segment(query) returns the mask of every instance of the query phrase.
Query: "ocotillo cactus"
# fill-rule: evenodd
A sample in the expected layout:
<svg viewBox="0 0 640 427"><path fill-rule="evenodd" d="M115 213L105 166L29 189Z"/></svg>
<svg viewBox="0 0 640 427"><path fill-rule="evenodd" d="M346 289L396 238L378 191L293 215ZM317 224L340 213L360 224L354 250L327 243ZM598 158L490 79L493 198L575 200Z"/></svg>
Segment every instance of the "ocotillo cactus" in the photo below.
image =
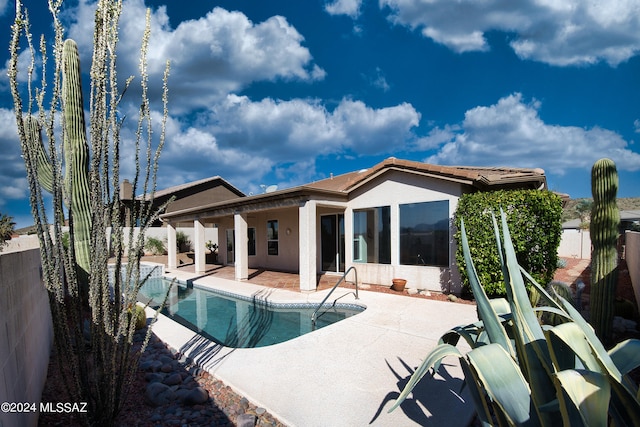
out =
<svg viewBox="0 0 640 427"><path fill-rule="evenodd" d="M618 176L615 164L611 159L599 159L593 166L591 182L594 201L592 211L590 229L591 239L593 247L591 261L592 265L590 299L590 321L600 339L607 343L611 338L615 295L617 283L618 254L617 249L618 230L620 221L616 200L618 185Z"/></svg>
<svg viewBox="0 0 640 427"><path fill-rule="evenodd" d="M77 44L69 38L63 45L63 60L62 73L63 77L62 90L64 134L64 194L65 202L73 222L74 248L77 268L77 273L86 276L80 279L85 280L88 276L90 268L90 248L91 212L89 178L89 150L86 135L79 58ZM48 160L41 137L40 126L36 118L30 116L25 119L25 126L29 143L32 149L37 150L36 157L38 161L38 180L44 189L51 192L52 188L52 167Z"/></svg>

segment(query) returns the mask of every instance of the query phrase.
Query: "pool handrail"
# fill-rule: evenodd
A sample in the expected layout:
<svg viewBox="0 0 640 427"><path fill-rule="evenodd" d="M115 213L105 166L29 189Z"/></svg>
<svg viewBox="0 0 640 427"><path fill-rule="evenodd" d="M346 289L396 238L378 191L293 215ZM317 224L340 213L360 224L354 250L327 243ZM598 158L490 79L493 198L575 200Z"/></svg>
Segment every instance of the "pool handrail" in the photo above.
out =
<svg viewBox="0 0 640 427"><path fill-rule="evenodd" d="M350 267L350 268L346 270L341 277L332 288L331 290L325 297L313 313L311 317L312 324L315 325L317 313L331 295L336 288L345 280L348 273L353 269L355 276L355 298L359 300L358 292L358 288L357 271L354 265ZM335 300L334 303L335 306Z"/></svg>

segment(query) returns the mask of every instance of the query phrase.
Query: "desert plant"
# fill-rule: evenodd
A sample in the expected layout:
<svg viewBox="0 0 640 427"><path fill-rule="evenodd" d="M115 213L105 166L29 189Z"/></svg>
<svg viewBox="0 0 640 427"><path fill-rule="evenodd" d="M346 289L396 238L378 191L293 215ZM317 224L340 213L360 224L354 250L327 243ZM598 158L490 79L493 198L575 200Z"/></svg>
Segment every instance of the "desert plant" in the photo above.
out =
<svg viewBox="0 0 640 427"><path fill-rule="evenodd" d="M590 327L569 301L558 296L559 303L519 265L504 212L501 216L502 240L498 225L494 218L494 231L508 299L488 299L475 270L463 221L461 221L461 240L470 282L476 297L479 322L454 328L443 335L438 346L431 351L414 373L390 411L398 407L423 377L433 368L433 373L437 372L444 357L455 356L459 358L468 388L482 425L492 425L494 415L499 425L539 425L606 426L613 422L619 426L640 425L640 405L637 386L628 376L629 371L640 365L640 340L627 340L607 352ZM537 309L563 316L567 321L560 325L542 327L529 301L525 286L525 278L537 290L548 306ZM472 349L464 355L456 346L461 336Z"/></svg>
<svg viewBox="0 0 640 427"><path fill-rule="evenodd" d="M13 218L3 213L0 217L0 250L4 246L6 241L11 239L11 237L14 232L15 223L13 222Z"/></svg>
<svg viewBox="0 0 640 427"><path fill-rule="evenodd" d="M591 181L593 200L590 230L592 245L592 268L590 298L590 321L594 328L598 337L606 342L611 340L615 297L617 284L618 268L618 258L617 245L620 219L616 201L618 185L618 176L615 163L611 160L604 158L595 162L592 168Z"/></svg>
<svg viewBox="0 0 640 427"><path fill-rule="evenodd" d="M547 291L554 299L560 305L560 297L569 302L574 302L575 298L569 285L563 282L557 281L552 281L547 287ZM542 315L542 320L544 324L552 325L555 326L565 322L565 318L563 316L547 312Z"/></svg>
<svg viewBox="0 0 640 427"><path fill-rule="evenodd" d="M217 254L218 250L218 244L216 243L214 243L210 240L206 242L205 247L206 245L207 250L209 250L211 254Z"/></svg>
<svg viewBox="0 0 640 427"><path fill-rule="evenodd" d="M122 1L98 0L96 4L91 76L89 141L85 122L79 57L76 44L71 40L63 41L63 29L59 18L62 0L49 0L54 25L53 58L53 76L47 74L48 43L41 37L40 50L42 77L40 87L34 92L33 73L36 55L32 43L28 14L23 9L21 1L17 0L10 48L9 77L19 138L26 167L32 213L40 243L44 282L48 292L54 325L55 347L60 362L70 367L70 375L64 377L69 401L87 402L87 412L80 415L83 424L113 426L136 365L132 347L135 322L131 322L126 308L135 304L138 291L144 281L139 272L140 253L143 246L146 229L160 214L144 207L133 210L128 219L121 216L118 186L120 176L120 129L122 124L116 113L122 97L116 73L116 49ZM164 140L164 126L167 115L166 71L163 90L164 117L157 150L152 149L150 109L147 92L146 54L149 37L149 14L142 43L140 67L142 99L135 142L136 168L134 183L148 198L153 199L158 159ZM18 75L18 60L22 46L30 51L32 60L26 78ZM125 223L142 223L140 234L135 238L131 229L126 253L123 244ZM111 248L115 256L115 269L126 274L115 274L110 284L108 269ZM51 192L54 217L50 222L46 215L50 209L41 189ZM69 226L67 247L62 229L66 213ZM62 116L61 137L55 125L58 113ZM26 80L26 109L23 103L22 80ZM90 338L87 346L77 344L85 342L85 331ZM145 148L146 158L140 159L141 148ZM112 226L111 235L104 233L108 226ZM125 268L122 261L126 254L128 259Z"/></svg>
<svg viewBox="0 0 640 427"><path fill-rule="evenodd" d="M491 215L503 208L507 216L507 221L513 232L514 245L519 262L540 283L549 283L553 278L558 258L558 249L562 233L561 223L562 211L562 202L559 196L549 191L527 190L479 192L463 195L459 200L455 215L455 223L459 231L461 218L465 218L471 249L478 275L487 294L491 296L506 296L506 290L501 275L497 249L493 243L493 230L491 226ZM469 280L466 273L464 256L460 240L460 231L455 234L457 245L456 259L465 292L470 290Z"/></svg>
<svg viewBox="0 0 640 427"><path fill-rule="evenodd" d="M191 242L188 236L185 232L181 231L177 231L176 234L176 242L177 248L179 252L188 252L191 248Z"/></svg>
<svg viewBox="0 0 640 427"><path fill-rule="evenodd" d="M127 312L130 323L132 320L136 331L146 327L146 313L144 307L137 304L127 308Z"/></svg>
<svg viewBox="0 0 640 427"><path fill-rule="evenodd" d="M157 238L151 237L147 237L145 245L145 249L149 252L154 255L161 255L166 253L166 250L163 241Z"/></svg>

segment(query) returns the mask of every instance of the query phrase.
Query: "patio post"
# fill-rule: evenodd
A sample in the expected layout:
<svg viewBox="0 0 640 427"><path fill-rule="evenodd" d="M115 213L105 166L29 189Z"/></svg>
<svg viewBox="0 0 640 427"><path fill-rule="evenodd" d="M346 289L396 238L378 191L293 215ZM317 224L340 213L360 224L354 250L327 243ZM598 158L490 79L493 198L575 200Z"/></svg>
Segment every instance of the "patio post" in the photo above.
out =
<svg viewBox="0 0 640 427"><path fill-rule="evenodd" d="M239 213L235 213L234 218L235 240L234 244L235 256L235 280L248 280L248 235L247 214Z"/></svg>
<svg viewBox="0 0 640 427"><path fill-rule="evenodd" d="M176 268L177 264L177 252L176 233L176 229L173 223L167 221L167 240L168 262L168 268L172 269Z"/></svg>
<svg viewBox="0 0 640 427"><path fill-rule="evenodd" d="M206 270L205 257L205 243L204 224L199 218L194 221L194 254L195 272L203 272Z"/></svg>
<svg viewBox="0 0 640 427"><path fill-rule="evenodd" d="M317 223L316 216L317 201L309 200L305 202L302 202L299 208L299 265L300 287L300 291L315 291L317 286L317 251L316 228Z"/></svg>

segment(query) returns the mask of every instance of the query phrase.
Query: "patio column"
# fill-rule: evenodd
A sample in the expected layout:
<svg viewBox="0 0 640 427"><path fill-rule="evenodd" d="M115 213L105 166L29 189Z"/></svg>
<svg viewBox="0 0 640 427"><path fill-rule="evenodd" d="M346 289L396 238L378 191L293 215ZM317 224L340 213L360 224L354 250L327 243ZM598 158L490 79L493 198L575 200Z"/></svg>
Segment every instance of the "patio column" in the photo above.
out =
<svg viewBox="0 0 640 427"><path fill-rule="evenodd" d="M234 217L235 243L234 241L235 261L235 280L248 280L248 233L247 214L237 213L233 215Z"/></svg>
<svg viewBox="0 0 640 427"><path fill-rule="evenodd" d="M177 256L176 229L172 222L167 222L167 240L168 262L168 269L175 269L177 266Z"/></svg>
<svg viewBox="0 0 640 427"><path fill-rule="evenodd" d="M205 242L204 225L200 219L196 219L194 222L194 252L195 272L203 272L206 270L205 257Z"/></svg>
<svg viewBox="0 0 640 427"><path fill-rule="evenodd" d="M317 205L316 201L311 200L301 203L299 209L299 265L300 291L315 291L317 286L317 266L316 209Z"/></svg>

